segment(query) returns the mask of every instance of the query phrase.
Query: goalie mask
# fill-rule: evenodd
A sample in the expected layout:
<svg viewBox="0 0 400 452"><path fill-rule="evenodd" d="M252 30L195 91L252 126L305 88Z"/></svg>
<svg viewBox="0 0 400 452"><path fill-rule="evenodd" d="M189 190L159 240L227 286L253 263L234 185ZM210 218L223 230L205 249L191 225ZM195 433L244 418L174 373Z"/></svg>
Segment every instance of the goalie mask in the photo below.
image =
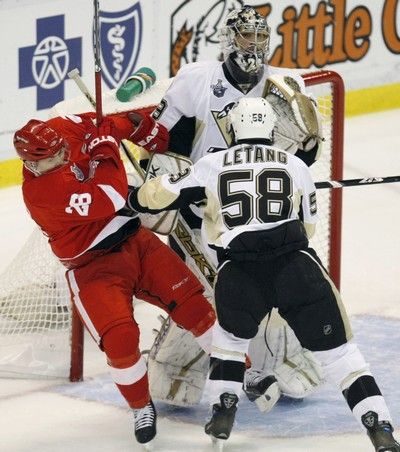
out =
<svg viewBox="0 0 400 452"><path fill-rule="evenodd" d="M223 27L221 28L219 36L222 50L225 58L231 56L240 69L247 73L254 73L259 71L265 61L269 51L270 33L270 29L265 18L259 14L251 7L246 5L241 9L234 10L228 14Z"/></svg>
<svg viewBox="0 0 400 452"><path fill-rule="evenodd" d="M253 141L264 142L268 144L272 144L274 140L273 136L276 120L276 116L269 102L262 98L241 98L228 114L227 123L227 130L233 135L233 139L236 143Z"/></svg>

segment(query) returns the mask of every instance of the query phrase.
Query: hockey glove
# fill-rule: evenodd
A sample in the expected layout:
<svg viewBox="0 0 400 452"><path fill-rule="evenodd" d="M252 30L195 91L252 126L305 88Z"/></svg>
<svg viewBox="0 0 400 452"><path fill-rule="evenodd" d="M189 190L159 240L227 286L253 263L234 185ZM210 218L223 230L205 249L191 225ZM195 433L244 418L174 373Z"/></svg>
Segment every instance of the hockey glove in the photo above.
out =
<svg viewBox="0 0 400 452"><path fill-rule="evenodd" d="M129 139L139 146L140 146L150 152L162 153L167 150L169 142L169 132L163 125L155 121L154 117L147 115L143 115L137 112L128 112L128 117L136 127Z"/></svg>
<svg viewBox="0 0 400 452"><path fill-rule="evenodd" d="M119 159L119 139L113 121L105 117L98 128L95 128L91 136L91 140L88 145L88 150L91 160L98 161L112 158L116 163Z"/></svg>
<svg viewBox="0 0 400 452"><path fill-rule="evenodd" d="M268 78L266 84L263 95L271 104L278 118L277 124L275 130L275 141L274 145L289 152L297 155L296 151L309 152L315 152L315 161L319 156L317 153L320 144L323 140L322 133L323 135L320 117L315 100L301 92L298 84L296 80L290 77L286 76L275 75Z"/></svg>

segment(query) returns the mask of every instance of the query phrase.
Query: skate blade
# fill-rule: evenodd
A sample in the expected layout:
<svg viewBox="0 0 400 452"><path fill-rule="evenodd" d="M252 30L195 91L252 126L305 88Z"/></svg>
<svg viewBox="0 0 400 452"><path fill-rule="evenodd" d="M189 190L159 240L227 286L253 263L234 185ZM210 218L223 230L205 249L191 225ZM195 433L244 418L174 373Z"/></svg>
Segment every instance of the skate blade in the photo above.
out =
<svg viewBox="0 0 400 452"><path fill-rule="evenodd" d="M144 451L153 451L155 450L154 445L154 441L152 440L146 443L142 444L142 447Z"/></svg>
<svg viewBox="0 0 400 452"><path fill-rule="evenodd" d="M266 393L254 400L258 408L261 412L266 413L270 411L275 405L281 396L281 392L278 383L275 382L271 385L267 389Z"/></svg>
<svg viewBox="0 0 400 452"><path fill-rule="evenodd" d="M221 452L223 451L224 445L226 442L226 440L221 439L213 437L214 436L210 435L212 442L212 450L215 452Z"/></svg>

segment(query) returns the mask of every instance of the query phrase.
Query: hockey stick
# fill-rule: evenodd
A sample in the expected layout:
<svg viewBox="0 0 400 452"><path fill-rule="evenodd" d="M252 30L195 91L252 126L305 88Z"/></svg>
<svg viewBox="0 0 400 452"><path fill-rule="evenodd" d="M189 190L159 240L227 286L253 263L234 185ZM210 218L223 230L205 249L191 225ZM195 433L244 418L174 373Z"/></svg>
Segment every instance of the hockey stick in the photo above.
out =
<svg viewBox="0 0 400 452"><path fill-rule="evenodd" d="M317 189L323 189L342 188L352 186L362 186L376 184L380 184L400 182L400 176L388 176L386 177L370 177L355 179L340 180L336 181L337 180L332 180L320 182L316 182L315 185Z"/></svg>
<svg viewBox="0 0 400 452"><path fill-rule="evenodd" d="M101 122L103 117L102 104L101 72L100 42L99 27L99 0L93 0L94 7L93 26L93 45L95 69L95 99L93 96L79 74L79 70L75 68L68 73L68 77L74 81L80 90L85 96L95 110L96 112L96 122L98 126Z"/></svg>
<svg viewBox="0 0 400 452"><path fill-rule="evenodd" d="M99 0L93 0L94 9L93 26L93 46L94 52L95 74L95 98L96 118L97 126L99 126L103 118L102 105L101 75L101 58L100 54L101 50L100 43L99 20Z"/></svg>
<svg viewBox="0 0 400 452"><path fill-rule="evenodd" d="M79 71L77 68L75 68L69 72L67 74L70 79L74 81L80 90L85 96L95 110L96 110L96 102L93 96L84 82L80 76Z"/></svg>
<svg viewBox="0 0 400 452"><path fill-rule="evenodd" d="M202 247L195 236L191 233L191 229L181 215L179 215L177 225L175 231L171 234L190 263L191 261L195 266L196 270L194 271L203 284L207 292L210 292L211 298L213 297L213 287L216 274L216 270L212 263L210 263L208 259L202 251ZM193 265L191 267L193 271Z"/></svg>

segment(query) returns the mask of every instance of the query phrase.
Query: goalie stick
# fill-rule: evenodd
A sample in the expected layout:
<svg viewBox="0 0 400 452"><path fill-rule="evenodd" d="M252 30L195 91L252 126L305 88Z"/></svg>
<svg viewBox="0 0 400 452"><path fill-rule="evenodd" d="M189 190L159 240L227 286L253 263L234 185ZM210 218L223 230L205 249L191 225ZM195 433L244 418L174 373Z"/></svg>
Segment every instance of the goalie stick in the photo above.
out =
<svg viewBox="0 0 400 452"><path fill-rule="evenodd" d="M316 182L315 185L317 189L331 189L342 188L352 186L362 186L376 184L380 184L400 182L400 176L388 176L386 177L368 177L355 179L337 180L331 180L319 182Z"/></svg>

